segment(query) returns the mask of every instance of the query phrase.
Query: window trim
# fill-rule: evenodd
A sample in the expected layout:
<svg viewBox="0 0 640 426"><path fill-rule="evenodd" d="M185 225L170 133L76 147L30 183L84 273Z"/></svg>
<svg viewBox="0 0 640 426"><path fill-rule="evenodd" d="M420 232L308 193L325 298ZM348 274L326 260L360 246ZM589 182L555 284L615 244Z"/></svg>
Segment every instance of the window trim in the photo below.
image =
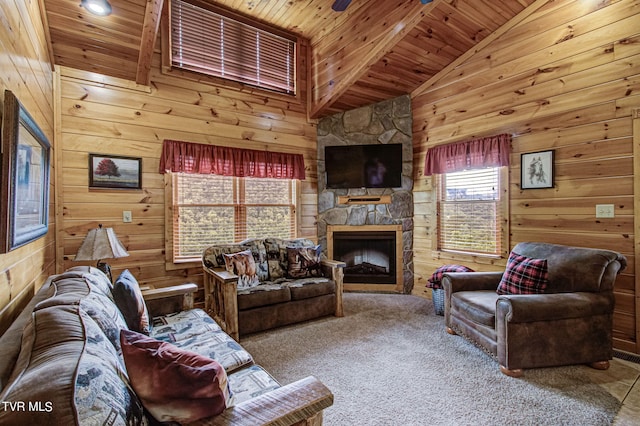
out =
<svg viewBox="0 0 640 426"><path fill-rule="evenodd" d="M505 166L499 166L499 177L501 188L499 207L502 213L502 217L500 225L501 237L501 248L499 254L486 254L480 253L440 249L439 244L439 224L438 211L439 197L438 193L441 182L441 174L434 174L431 179L432 189L434 196L432 210L432 221L435 225L435 232L431 233L431 241L434 253L438 259L446 259L453 262L464 262L483 263L482 260L478 262L479 259L485 259L493 264L493 260L498 259L498 265L505 264L510 251L510 214L509 191L509 167Z"/></svg>
<svg viewBox="0 0 640 426"><path fill-rule="evenodd" d="M290 32L274 27L218 5L207 3L200 0L184 0L211 11L239 21L290 40L295 41L295 76L295 94L288 94L253 85L202 73L173 66L171 62L171 27L170 6L171 0L164 2L160 28L161 38L161 72L166 75L171 75L207 84L213 84L235 90L283 100L287 102L294 100L301 103L303 99L302 94L306 89L302 87L304 67L304 63L309 63L301 56L303 51L309 52L308 41ZM306 49L301 49L303 44Z"/></svg>
<svg viewBox="0 0 640 426"><path fill-rule="evenodd" d="M165 236L165 269L168 271L189 268L196 268L201 267L202 263L201 259L196 260L194 259L174 260L174 236L173 232L174 218L173 213L174 187L173 183L174 179L173 172L168 171L164 174L165 192L165 216L164 220ZM295 197L293 200L295 204L293 213L294 217L294 236L300 235L301 213L300 205L301 201L301 182L297 179L291 179L293 182L293 188L295 192ZM240 178L234 177L234 179L239 179L241 183L244 178Z"/></svg>

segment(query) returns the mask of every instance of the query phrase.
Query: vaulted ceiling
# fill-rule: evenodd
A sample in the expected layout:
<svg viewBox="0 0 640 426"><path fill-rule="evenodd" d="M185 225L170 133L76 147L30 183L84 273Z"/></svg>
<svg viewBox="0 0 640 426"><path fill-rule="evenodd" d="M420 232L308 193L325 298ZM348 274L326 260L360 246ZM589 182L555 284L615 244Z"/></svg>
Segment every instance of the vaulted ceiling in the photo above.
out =
<svg viewBox="0 0 640 426"><path fill-rule="evenodd" d="M413 92L436 78L441 73L454 69L456 61L475 50L480 43L499 36L501 29L527 17L527 9L545 1L537 0L436 0L425 5L418 0L354 0L344 13L331 10L332 0L206 0L292 32L309 40L311 46L310 115L316 117L350 109ZM152 60L165 0L110 0L114 12L108 17L95 17L79 6L79 0L39 0L45 5L44 21L49 30L50 53L55 64L148 84Z"/></svg>

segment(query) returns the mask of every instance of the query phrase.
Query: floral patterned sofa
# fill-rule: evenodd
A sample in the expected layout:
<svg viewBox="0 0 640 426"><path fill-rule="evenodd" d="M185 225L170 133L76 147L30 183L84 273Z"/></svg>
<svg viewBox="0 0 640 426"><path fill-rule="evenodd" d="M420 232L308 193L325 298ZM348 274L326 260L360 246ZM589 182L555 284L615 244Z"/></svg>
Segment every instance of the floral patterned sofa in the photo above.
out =
<svg viewBox="0 0 640 426"><path fill-rule="evenodd" d="M101 271L92 267L76 267L49 278L29 304L0 339L0 424L87 425L91 424L136 425L153 424L158 421L215 425L250 424L322 424L322 410L332 404L333 396L323 384L312 376L282 387L266 370L253 362L253 357L226 333L202 310L192 308L192 295L198 286L189 284L163 289L140 290L131 274L124 270L114 286ZM169 313L160 311L174 305L176 297L184 310Z"/></svg>
<svg viewBox="0 0 640 426"><path fill-rule="evenodd" d="M342 316L343 262L322 258L320 246L306 238L284 239L267 237L250 239L237 243L212 245L203 251L205 309L229 335L238 341L240 336L281 326L331 315Z"/></svg>

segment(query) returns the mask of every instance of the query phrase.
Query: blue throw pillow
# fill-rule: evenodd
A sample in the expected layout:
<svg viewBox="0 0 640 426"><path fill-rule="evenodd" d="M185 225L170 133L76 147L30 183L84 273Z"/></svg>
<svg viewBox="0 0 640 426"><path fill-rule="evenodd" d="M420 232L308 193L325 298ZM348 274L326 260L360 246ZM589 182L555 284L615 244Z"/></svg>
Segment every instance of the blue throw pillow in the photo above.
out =
<svg viewBox="0 0 640 426"><path fill-rule="evenodd" d="M122 272L115 283L112 291L115 302L124 317L129 329L149 335L150 330L150 324L148 311L141 292L138 282L128 269Z"/></svg>

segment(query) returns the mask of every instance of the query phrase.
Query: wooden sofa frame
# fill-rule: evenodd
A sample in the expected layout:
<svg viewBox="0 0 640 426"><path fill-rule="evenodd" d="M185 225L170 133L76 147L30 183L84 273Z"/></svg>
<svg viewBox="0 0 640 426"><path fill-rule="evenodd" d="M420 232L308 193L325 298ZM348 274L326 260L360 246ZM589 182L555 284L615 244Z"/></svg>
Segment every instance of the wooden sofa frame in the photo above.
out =
<svg viewBox="0 0 640 426"><path fill-rule="evenodd" d="M227 409L218 416L195 422L191 426L197 425L224 426L236 425L311 426L321 426L323 422L322 412L333 404L333 394L324 384L314 377L310 376L302 379L236 405ZM182 310L192 309L194 305L193 293L198 290L196 284L189 283L163 288L143 288L142 293L151 316L161 315Z"/></svg>
<svg viewBox="0 0 640 426"><path fill-rule="evenodd" d="M221 268L210 268L203 264L204 280L205 311L219 324L221 328L235 340L239 342L238 310L237 295L237 276ZM325 277L329 278L335 282L336 299L335 316L339 317L343 317L343 301L342 303L344 271L345 262L324 259L321 263L322 270Z"/></svg>

